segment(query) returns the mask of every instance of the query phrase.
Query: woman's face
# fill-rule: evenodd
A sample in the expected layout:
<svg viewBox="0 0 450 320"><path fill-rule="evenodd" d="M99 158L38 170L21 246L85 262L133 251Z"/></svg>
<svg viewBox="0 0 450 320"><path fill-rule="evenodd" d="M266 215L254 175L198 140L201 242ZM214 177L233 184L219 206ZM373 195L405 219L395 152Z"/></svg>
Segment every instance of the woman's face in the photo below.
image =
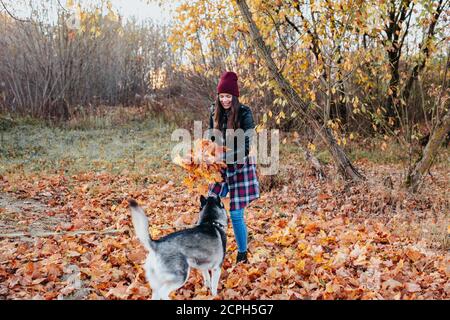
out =
<svg viewBox="0 0 450 320"><path fill-rule="evenodd" d="M230 94L224 93L220 93L219 95L219 99L223 107L223 108L228 109L231 107L232 99L232 95Z"/></svg>

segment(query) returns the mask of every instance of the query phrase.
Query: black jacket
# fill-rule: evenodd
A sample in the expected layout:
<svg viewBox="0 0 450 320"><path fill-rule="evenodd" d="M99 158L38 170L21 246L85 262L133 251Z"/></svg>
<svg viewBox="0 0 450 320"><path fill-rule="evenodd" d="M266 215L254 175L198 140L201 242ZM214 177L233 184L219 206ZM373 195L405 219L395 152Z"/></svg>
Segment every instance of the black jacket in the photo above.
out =
<svg viewBox="0 0 450 320"><path fill-rule="evenodd" d="M255 125L251 109L246 106L241 104L238 113L238 118L239 128L246 132L245 139L245 145L238 145L236 136L234 140L235 149L227 152L232 152L234 161L236 162L239 155L241 155L245 157L249 155L250 148L253 137L254 130L246 131L250 129L255 129ZM210 118L209 129L213 129L214 125L214 114L215 106L213 103L210 107ZM221 129L223 142L225 137L226 128L227 124L226 119L221 119L220 123L222 124ZM210 137L212 141L216 141L214 137Z"/></svg>

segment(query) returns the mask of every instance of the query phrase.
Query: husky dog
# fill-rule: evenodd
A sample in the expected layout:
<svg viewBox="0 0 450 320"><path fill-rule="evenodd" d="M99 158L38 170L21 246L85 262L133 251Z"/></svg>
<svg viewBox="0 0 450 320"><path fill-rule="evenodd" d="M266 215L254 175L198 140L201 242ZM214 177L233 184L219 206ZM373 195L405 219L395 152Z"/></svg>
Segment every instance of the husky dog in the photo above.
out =
<svg viewBox="0 0 450 320"><path fill-rule="evenodd" d="M157 240L151 239L148 230L148 220L144 212L133 199L129 201L134 229L137 237L149 252L144 265L146 277L153 291L152 299L156 300L163 299L169 299L169 294L184 285L190 273L190 268L195 268L201 271L206 285L211 291L212 295L217 295L217 289L226 248L226 230L228 221L226 211L220 197L213 195L206 198L200 195L201 208L197 225L192 228L172 233Z"/></svg>

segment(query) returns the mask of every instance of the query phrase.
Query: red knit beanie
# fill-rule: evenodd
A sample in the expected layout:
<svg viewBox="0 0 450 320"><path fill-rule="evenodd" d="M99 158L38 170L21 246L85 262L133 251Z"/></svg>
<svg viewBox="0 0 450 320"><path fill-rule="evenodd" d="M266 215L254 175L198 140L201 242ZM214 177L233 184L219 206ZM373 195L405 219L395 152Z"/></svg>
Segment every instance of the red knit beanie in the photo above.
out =
<svg viewBox="0 0 450 320"><path fill-rule="evenodd" d="M220 94L221 93L227 93L237 97L239 97L239 90L237 82L238 79L236 73L232 72L224 72L221 77L217 88L217 92Z"/></svg>

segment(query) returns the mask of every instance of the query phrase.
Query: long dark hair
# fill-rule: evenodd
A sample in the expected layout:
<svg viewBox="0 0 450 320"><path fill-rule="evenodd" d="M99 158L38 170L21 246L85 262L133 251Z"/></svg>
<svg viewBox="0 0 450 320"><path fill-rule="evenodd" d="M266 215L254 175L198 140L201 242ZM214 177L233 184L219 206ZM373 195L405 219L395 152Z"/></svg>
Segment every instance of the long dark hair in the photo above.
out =
<svg viewBox="0 0 450 320"><path fill-rule="evenodd" d="M238 117L238 112L240 104L238 97L232 95L232 104L229 112L227 125L227 129L233 129L235 130L239 128ZM214 129L222 130L222 123L223 115L225 111L221 103L218 95L216 99L214 115Z"/></svg>

